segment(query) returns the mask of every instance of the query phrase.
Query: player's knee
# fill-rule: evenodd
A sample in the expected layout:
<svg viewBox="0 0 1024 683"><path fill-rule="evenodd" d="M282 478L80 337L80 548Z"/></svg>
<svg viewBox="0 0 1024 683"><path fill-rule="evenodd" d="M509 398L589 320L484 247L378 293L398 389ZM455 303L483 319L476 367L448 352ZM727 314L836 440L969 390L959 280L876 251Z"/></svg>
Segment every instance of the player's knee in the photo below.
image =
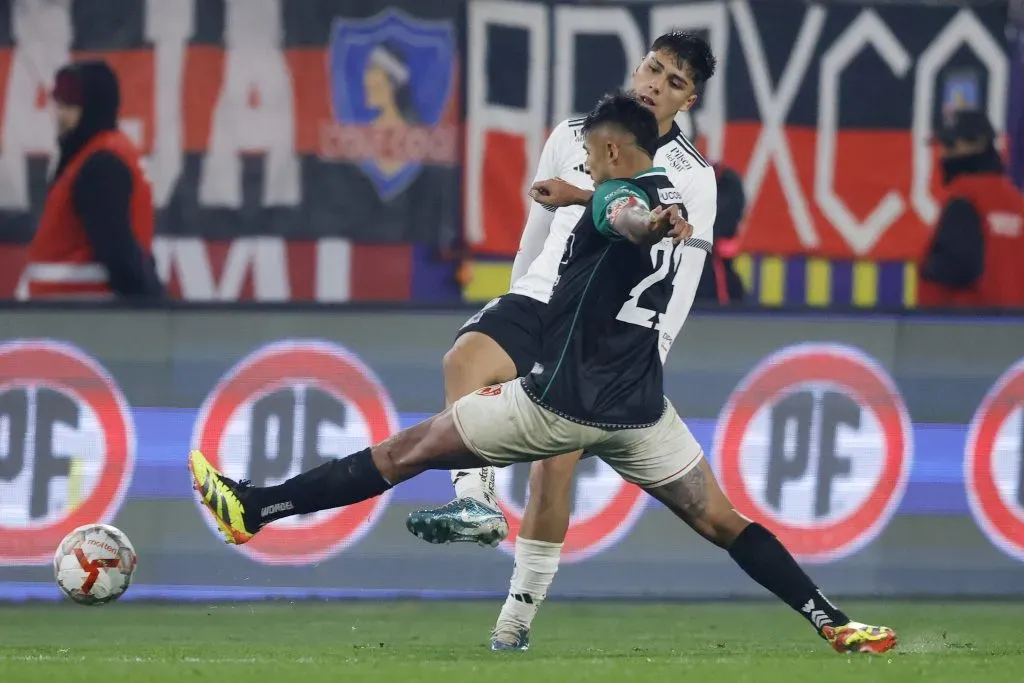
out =
<svg viewBox="0 0 1024 683"><path fill-rule="evenodd" d="M393 484L409 479L428 468L431 453L434 449L433 427L437 416L393 435L373 449L374 461L383 477Z"/></svg>
<svg viewBox="0 0 1024 683"><path fill-rule="evenodd" d="M472 360L464 345L456 343L444 355L442 361L442 366L445 382L448 383L453 380L460 380L467 374L472 365Z"/></svg>
<svg viewBox="0 0 1024 683"><path fill-rule="evenodd" d="M396 484L408 478L406 467L403 467L403 459L407 454L413 441L409 432L416 429L415 427L410 430L405 430L398 432L376 446L372 450L373 460L382 477L392 484Z"/></svg>
<svg viewBox="0 0 1024 683"><path fill-rule="evenodd" d="M451 402L485 386L514 379L516 372L514 364L497 343L485 335L473 332L469 332L461 336L443 358L442 364L447 399Z"/></svg>
<svg viewBox="0 0 1024 683"><path fill-rule="evenodd" d="M376 448L382 451L378 466L383 465L391 475L381 469L381 474L393 484L409 479L429 469L443 469L475 465L475 458L469 452L448 410L391 437Z"/></svg>
<svg viewBox="0 0 1024 683"><path fill-rule="evenodd" d="M486 360L471 343L456 343L443 357L442 365L447 398L452 401L475 390L492 383L491 375Z"/></svg>

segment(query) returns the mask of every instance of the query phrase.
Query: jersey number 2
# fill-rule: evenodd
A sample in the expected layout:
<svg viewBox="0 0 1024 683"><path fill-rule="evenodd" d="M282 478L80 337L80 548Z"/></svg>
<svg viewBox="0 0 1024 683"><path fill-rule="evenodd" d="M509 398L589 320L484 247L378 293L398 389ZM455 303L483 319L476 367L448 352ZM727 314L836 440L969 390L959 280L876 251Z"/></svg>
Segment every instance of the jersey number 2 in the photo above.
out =
<svg viewBox="0 0 1024 683"><path fill-rule="evenodd" d="M648 328L660 329L660 318L665 312L638 306L638 299L648 289L664 280L669 274L670 266L675 266L670 269L674 272L678 269L682 256L682 249L676 249L674 244L669 240L664 240L653 246L650 252L652 263L657 269L635 285L630 292L629 297L618 312L616 319L620 321Z"/></svg>

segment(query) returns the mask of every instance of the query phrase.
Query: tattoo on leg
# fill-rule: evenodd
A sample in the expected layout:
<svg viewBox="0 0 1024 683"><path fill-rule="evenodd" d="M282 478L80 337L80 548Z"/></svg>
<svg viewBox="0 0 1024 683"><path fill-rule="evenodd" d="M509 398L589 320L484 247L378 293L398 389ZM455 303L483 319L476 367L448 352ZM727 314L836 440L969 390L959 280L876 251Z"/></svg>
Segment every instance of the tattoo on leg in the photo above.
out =
<svg viewBox="0 0 1024 683"><path fill-rule="evenodd" d="M702 467L699 465L671 485L675 488L674 497L680 505L682 512L694 518L701 518L706 511L708 502L707 485L707 478Z"/></svg>

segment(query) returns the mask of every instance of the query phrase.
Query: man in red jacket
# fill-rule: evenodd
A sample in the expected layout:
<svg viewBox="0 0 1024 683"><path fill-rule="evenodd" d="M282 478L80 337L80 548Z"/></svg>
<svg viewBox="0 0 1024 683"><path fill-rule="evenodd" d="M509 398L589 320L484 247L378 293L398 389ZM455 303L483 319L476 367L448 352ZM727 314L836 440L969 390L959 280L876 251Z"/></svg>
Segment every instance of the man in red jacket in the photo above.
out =
<svg viewBox="0 0 1024 683"><path fill-rule="evenodd" d="M923 307L1024 308L1024 198L1008 177L994 144L995 132L983 111L961 110L951 116L937 136L941 149L946 200L931 243L919 266L920 276L918 303Z"/></svg>
<svg viewBox="0 0 1024 683"><path fill-rule="evenodd" d="M143 172L138 149L117 127L120 94L117 77L104 61L79 62L61 69L56 76L53 97L56 104L60 154L55 174L47 193L38 229L29 247L29 263L23 275L20 296L35 299L105 299L114 297L157 298L164 291L157 277L151 253L155 219L151 187Z"/></svg>

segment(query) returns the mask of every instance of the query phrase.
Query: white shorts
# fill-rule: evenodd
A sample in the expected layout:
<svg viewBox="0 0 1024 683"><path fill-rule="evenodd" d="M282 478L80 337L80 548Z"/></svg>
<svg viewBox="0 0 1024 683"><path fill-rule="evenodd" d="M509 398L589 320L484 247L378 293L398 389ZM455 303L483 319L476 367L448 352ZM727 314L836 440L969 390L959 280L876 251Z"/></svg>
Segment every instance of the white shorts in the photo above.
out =
<svg viewBox="0 0 1024 683"><path fill-rule="evenodd" d="M544 459L585 449L604 460L625 480L648 489L662 486L682 477L697 465L703 455L703 451L668 400L664 414L654 426L631 429L609 430L577 423L562 417L538 405L526 393L519 379L487 387L457 400L452 409L455 425L467 447L490 464L498 467Z"/></svg>

